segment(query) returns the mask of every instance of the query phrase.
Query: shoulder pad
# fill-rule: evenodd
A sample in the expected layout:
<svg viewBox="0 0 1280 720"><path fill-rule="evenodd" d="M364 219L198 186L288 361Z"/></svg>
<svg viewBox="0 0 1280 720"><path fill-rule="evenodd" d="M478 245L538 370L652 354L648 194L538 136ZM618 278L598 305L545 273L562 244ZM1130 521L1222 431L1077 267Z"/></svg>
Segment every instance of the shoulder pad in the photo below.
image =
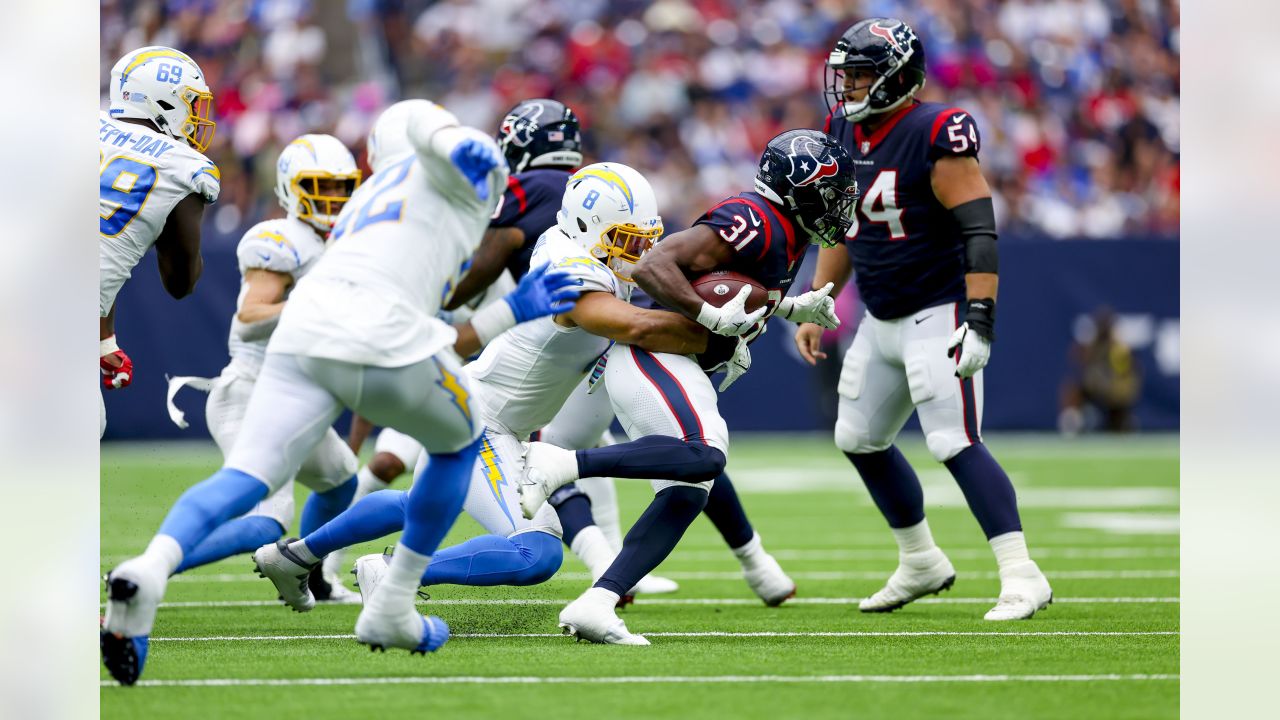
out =
<svg viewBox="0 0 1280 720"><path fill-rule="evenodd" d="M280 220L261 222L249 230L237 245L237 257L242 272L249 269L263 269L286 274L292 274L301 268L302 262L300 250L295 243L285 222Z"/></svg>
<svg viewBox="0 0 1280 720"><path fill-rule="evenodd" d="M970 156L975 157L979 154L981 139L976 121L968 112L961 108L952 107L938 110L932 122L930 132L930 158L952 156Z"/></svg>
<svg viewBox="0 0 1280 720"><path fill-rule="evenodd" d="M731 245L735 253L762 256L770 241L770 220L765 210L747 198L733 197L720 202L695 221L695 225L704 224L714 229L722 240Z"/></svg>

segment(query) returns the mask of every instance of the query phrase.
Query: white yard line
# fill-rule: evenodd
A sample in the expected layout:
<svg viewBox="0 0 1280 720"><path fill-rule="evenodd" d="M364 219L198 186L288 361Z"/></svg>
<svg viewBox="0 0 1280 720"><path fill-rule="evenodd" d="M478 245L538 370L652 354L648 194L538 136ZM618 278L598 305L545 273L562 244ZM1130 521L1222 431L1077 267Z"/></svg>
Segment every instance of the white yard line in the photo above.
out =
<svg viewBox="0 0 1280 720"><path fill-rule="evenodd" d="M1070 580L1163 579L1180 577L1180 570L1131 570L1090 570L1046 571L1051 580ZM885 580L888 576L888 571L800 571L787 573L795 580L816 581L864 580ZM172 577L169 583L264 583L263 579L253 574L185 574ZM741 571L660 571L659 575L675 580L739 580L743 577ZM963 578L990 580L999 578L997 571L982 571L974 572L962 571ZM555 578L570 580L587 580L592 579L588 572L561 572Z"/></svg>
<svg viewBox="0 0 1280 720"><path fill-rule="evenodd" d="M836 631L822 632L728 632L710 631L706 632L644 632L645 637L740 637L744 638L785 637L805 638L820 637L927 637L950 636L975 637L1009 636L1014 637L1090 637L1175 636L1180 635L1180 631L1049 631L1035 632L965 631L858 631L842 632ZM225 636L185 637L151 637L150 642L284 642L318 640L347 640L356 639L354 634L326 635ZM520 638L556 638L565 639L565 635L558 633L453 633L450 638L493 639Z"/></svg>
<svg viewBox="0 0 1280 720"><path fill-rule="evenodd" d="M846 684L851 683L911 683L1114 682L1178 681L1181 676L1174 674L1017 675L825 675L803 676L760 675L684 676L639 676L583 677L565 676L535 677L435 676L328 678L222 678L175 680L143 680L136 684L140 687L224 687L247 686L348 686L352 685L451 684L657 684L792 683ZM100 681L101 687L120 687L112 681Z"/></svg>
<svg viewBox="0 0 1280 720"><path fill-rule="evenodd" d="M545 605L556 606L567 605L574 598L507 598L445 599L441 598L418 603L423 605L440 606L452 605L469 606ZM740 605L759 606L761 601L751 598L648 598L642 597L636 600L636 605ZM1179 597L1062 597L1053 599L1055 604L1155 604L1180 603ZM225 601L192 601L162 602L158 607L167 608L265 607L269 606L284 607L280 601L258 600L229 600ZM787 600L786 605L849 605L858 603L864 598L814 597L801 597ZM931 597L915 600L915 604L993 604L997 599L990 597Z"/></svg>

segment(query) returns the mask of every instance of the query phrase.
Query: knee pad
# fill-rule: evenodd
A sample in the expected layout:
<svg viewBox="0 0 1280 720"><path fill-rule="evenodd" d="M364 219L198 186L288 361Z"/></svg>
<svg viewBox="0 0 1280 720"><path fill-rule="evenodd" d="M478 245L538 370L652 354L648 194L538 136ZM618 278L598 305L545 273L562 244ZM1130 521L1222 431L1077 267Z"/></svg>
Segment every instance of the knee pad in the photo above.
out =
<svg viewBox="0 0 1280 720"><path fill-rule="evenodd" d="M540 531L520 532L508 538L530 559L526 569L519 573L512 585L535 585L547 581L559 570L563 560L563 547L560 539L551 533Z"/></svg>
<svg viewBox="0 0 1280 720"><path fill-rule="evenodd" d="M843 411L839 414L834 431L835 445L844 453L862 454L882 451L888 448L892 443L892 438L884 439L876 439L872 438L869 425L860 413L849 411Z"/></svg>
<svg viewBox="0 0 1280 720"><path fill-rule="evenodd" d="M727 461L727 456L722 450L710 445L695 443L688 443L689 447L696 450L690 454L694 459L690 469L691 478L699 483L713 480L724 472Z"/></svg>
<svg viewBox="0 0 1280 720"><path fill-rule="evenodd" d="M709 498L709 492L712 482L708 481L705 488L701 484L694 486L688 484L667 488L662 491L667 497L667 507L672 510L697 516L705 507Z"/></svg>
<svg viewBox="0 0 1280 720"><path fill-rule="evenodd" d="M964 450L972 445L963 429L958 428L953 429L934 431L926 434L926 444L931 455L939 462L946 462Z"/></svg>

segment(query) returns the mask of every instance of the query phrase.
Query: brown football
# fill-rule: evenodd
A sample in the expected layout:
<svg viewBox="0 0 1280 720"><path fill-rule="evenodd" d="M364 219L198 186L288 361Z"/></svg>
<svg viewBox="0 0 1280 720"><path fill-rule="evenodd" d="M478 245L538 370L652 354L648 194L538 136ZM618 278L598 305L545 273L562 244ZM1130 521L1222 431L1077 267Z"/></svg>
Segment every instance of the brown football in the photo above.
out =
<svg viewBox="0 0 1280 720"><path fill-rule="evenodd" d="M753 279L737 272L722 270L706 274L694 280L691 284L697 294L705 301L715 307L720 307L736 296L744 285L753 288L746 301L746 311L751 312L763 306L767 301L767 290Z"/></svg>

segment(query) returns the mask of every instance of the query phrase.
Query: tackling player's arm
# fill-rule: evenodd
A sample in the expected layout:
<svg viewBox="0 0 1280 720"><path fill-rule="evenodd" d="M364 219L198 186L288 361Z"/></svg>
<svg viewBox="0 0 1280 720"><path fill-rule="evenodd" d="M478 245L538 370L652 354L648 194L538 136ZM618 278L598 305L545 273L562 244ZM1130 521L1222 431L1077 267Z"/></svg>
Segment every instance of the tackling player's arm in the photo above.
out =
<svg viewBox="0 0 1280 720"><path fill-rule="evenodd" d="M445 306L444 310L455 310L480 294L494 282L502 273L509 258L522 247L525 241L525 234L519 227L490 227L486 231L480 245L473 256L471 266L465 276L460 280L449 301Z"/></svg>
<svg viewBox="0 0 1280 720"><path fill-rule="evenodd" d="M691 319L697 319L704 303L703 299L694 291L689 278L699 276L730 263L733 258L733 250L710 225L699 224L670 236L658 243L642 257L635 270L634 279L637 285L663 306L679 312Z"/></svg>
<svg viewBox="0 0 1280 720"><path fill-rule="evenodd" d="M596 291L583 294L570 312L556 316L555 322L566 327L580 327L595 335L657 353L690 354L703 353L707 348L708 333L701 325L677 313L635 307L610 293Z"/></svg>
<svg viewBox="0 0 1280 720"><path fill-rule="evenodd" d="M517 324L549 315L569 313L580 294L579 281L568 273L545 264L532 269L522 277L516 288L499 301L491 303L480 309L469 321L452 325L458 333L453 349L459 356L468 357L478 351L494 338Z"/></svg>
<svg viewBox="0 0 1280 720"><path fill-rule="evenodd" d="M170 213L163 229L155 243L160 274L165 289L176 300L191 294L202 272L203 265L200 253L201 225L205 204L202 196L192 193L177 203Z"/></svg>

